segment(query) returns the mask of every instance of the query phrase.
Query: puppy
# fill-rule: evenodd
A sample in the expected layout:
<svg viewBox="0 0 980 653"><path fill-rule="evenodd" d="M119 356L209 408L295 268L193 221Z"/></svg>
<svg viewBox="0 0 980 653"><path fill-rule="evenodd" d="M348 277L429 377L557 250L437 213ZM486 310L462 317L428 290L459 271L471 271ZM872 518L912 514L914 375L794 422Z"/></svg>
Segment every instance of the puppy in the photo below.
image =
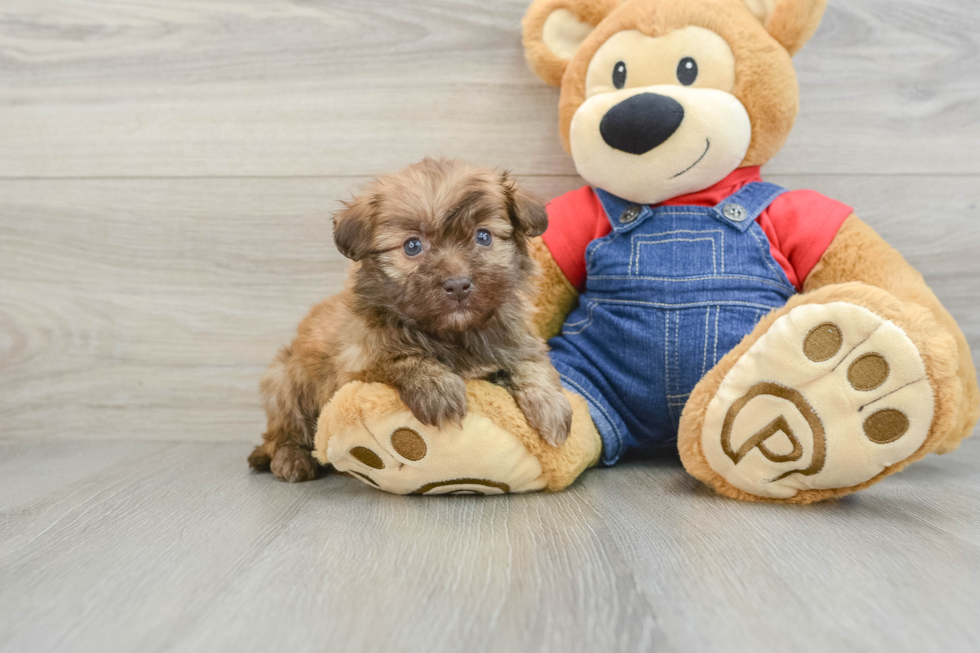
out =
<svg viewBox="0 0 980 653"><path fill-rule="evenodd" d="M529 239L545 232L548 217L540 200L517 187L507 173L472 167L461 162L426 159L399 172L377 178L334 217L334 240L341 253L354 261L343 292L315 306L299 326L297 338L280 352L260 382L268 420L264 441L249 457L250 467L272 470L282 480L294 482L313 479L316 468L311 452L318 414L339 387L352 380L391 384L420 422L431 425L459 424L467 412L465 379L493 379L508 388L533 428L552 446L563 444L571 425L571 408L548 357L546 345L529 327L534 266L528 250Z"/></svg>

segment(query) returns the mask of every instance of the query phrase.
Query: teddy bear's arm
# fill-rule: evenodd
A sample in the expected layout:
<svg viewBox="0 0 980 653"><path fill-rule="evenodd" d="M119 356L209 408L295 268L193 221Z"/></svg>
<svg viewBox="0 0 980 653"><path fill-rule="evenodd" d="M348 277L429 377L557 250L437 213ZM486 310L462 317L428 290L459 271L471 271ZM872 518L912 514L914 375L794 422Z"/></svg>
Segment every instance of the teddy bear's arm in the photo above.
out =
<svg viewBox="0 0 980 653"><path fill-rule="evenodd" d="M845 221L831 244L805 281L803 291L810 292L827 285L858 281L873 285L885 290L901 301L915 303L928 309L939 324L955 338L958 349L959 366L957 371L964 393L954 427L937 451L943 453L954 450L963 438L970 434L980 414L980 392L968 342L954 319L942 305L920 274L893 248L889 245L869 226L852 214Z"/></svg>
<svg viewBox="0 0 980 653"><path fill-rule="evenodd" d="M538 335L546 340L559 334L566 318L577 303L578 293L562 272L554 258L541 238L534 238L530 244L530 252L538 267L538 274L535 285L533 326Z"/></svg>

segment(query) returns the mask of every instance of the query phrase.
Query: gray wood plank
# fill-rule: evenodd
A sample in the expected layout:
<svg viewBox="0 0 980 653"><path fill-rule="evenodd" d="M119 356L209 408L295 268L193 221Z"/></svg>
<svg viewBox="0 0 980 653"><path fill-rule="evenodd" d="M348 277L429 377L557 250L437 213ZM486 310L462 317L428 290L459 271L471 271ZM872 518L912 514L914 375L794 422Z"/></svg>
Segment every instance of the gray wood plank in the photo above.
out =
<svg viewBox="0 0 980 653"><path fill-rule="evenodd" d="M337 179L0 181L0 351L0 438L90 438L227 441L255 439L264 427L257 391L258 377L277 349L287 342L310 305L340 288L347 263L335 250L330 234L330 211L364 179ZM980 186L976 177L801 177L773 175L770 179L791 187L812 187L847 201L920 269L963 327L980 361L980 213ZM526 185L549 198L582 184L576 177L533 177Z"/></svg>
<svg viewBox="0 0 980 653"><path fill-rule="evenodd" d="M980 632L974 609L980 594L980 441L968 441L958 453L928 459L863 493L838 502L805 508L745 504L710 495L671 460L626 463L613 469L592 470L567 492L548 496L405 498L385 495L353 480L332 475L303 485L288 485L244 469L245 444L113 442L26 442L0 441L0 524L0 651L421 651L817 651L973 651Z"/></svg>
<svg viewBox="0 0 980 653"><path fill-rule="evenodd" d="M519 41L519 22L528 0L400 0L290 2L286 0L71 2L60 0L6 0L0 10L0 177L52 177L373 175L430 154L459 156L512 167L522 174L574 174L574 169L557 138L557 91L541 85L525 67ZM814 42L797 57L804 112L789 144L773 163L774 173L980 173L980 61L980 8L974 0L855 0L833 2Z"/></svg>

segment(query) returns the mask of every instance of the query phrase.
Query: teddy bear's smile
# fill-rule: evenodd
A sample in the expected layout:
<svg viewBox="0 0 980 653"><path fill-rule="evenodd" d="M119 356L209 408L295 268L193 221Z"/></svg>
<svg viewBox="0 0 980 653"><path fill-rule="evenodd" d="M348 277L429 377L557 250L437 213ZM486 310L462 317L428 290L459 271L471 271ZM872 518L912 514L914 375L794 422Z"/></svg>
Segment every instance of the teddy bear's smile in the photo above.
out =
<svg viewBox="0 0 980 653"><path fill-rule="evenodd" d="M589 182L634 203L652 204L712 185L739 166L747 151L753 134L748 112L733 92L735 81L735 61L730 47L722 37L706 28L687 26L655 37L631 29L611 35L597 50L588 67L585 83L585 98L572 117L568 142L579 173Z"/></svg>
<svg viewBox="0 0 980 653"><path fill-rule="evenodd" d="M583 102L573 117L570 130L570 147L579 174L589 182L627 200L642 204L652 204L707 187L721 180L739 166L749 146L752 130L747 111L735 96L725 90L665 84L597 93Z"/></svg>
<svg viewBox="0 0 980 653"><path fill-rule="evenodd" d="M706 157L710 147L710 139L706 138L705 150L699 158L692 164L680 172L674 175L671 179L674 179L684 174L692 169Z"/></svg>

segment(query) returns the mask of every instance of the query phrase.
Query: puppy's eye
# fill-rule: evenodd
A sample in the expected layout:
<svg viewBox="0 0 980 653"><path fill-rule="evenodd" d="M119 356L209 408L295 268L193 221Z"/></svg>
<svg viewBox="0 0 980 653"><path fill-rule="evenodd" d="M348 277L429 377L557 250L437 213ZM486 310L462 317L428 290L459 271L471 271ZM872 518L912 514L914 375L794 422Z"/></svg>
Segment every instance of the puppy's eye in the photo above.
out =
<svg viewBox="0 0 980 653"><path fill-rule="evenodd" d="M627 72L626 65L623 61L620 61L615 64L613 71L612 78L613 85L618 89L622 89L625 85Z"/></svg>
<svg viewBox="0 0 980 653"><path fill-rule="evenodd" d="M492 242L492 235L488 229L482 228L477 230L476 235L476 242L480 245L485 246L489 246Z"/></svg>
<svg viewBox="0 0 980 653"><path fill-rule="evenodd" d="M422 252L423 248L422 241L418 238L409 238L404 244L403 249L407 256L412 257L416 256Z"/></svg>
<svg viewBox="0 0 980 653"><path fill-rule="evenodd" d="M677 69L677 79L682 85L689 86L694 83L698 75L698 67L696 61L690 57L684 57L679 63Z"/></svg>

